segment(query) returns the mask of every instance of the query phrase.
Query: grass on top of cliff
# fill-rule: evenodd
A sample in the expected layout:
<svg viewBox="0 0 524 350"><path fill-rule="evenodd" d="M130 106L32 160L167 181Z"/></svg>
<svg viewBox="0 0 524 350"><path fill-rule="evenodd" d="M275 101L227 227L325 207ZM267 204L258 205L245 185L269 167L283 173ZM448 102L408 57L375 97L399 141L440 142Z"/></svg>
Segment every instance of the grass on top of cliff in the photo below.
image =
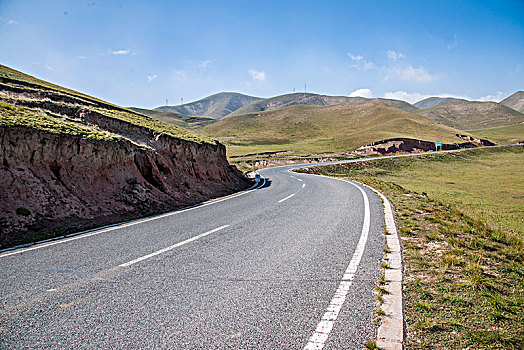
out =
<svg viewBox="0 0 524 350"><path fill-rule="evenodd" d="M307 172L350 178L370 185L385 194L393 204L401 241L404 266L404 290L406 330L405 349L521 349L524 339L524 236L523 228L524 184L521 175L524 171L524 146L510 146L502 148L478 149L451 153L387 159L310 168Z"/></svg>
<svg viewBox="0 0 524 350"><path fill-rule="evenodd" d="M54 84L48 82L16 70L0 64L0 82L4 78L20 83L24 85L29 85L36 89L51 90L59 92L82 99L99 103L101 103L118 108L122 108L115 105L113 105L107 102L71 89L70 89Z"/></svg>
<svg viewBox="0 0 524 350"><path fill-rule="evenodd" d="M0 102L4 102L4 110L8 104L19 104L23 106L30 101L42 102L40 109L26 108L19 109L20 115L14 119L12 115L1 123L12 125L16 122L20 126L26 126L30 124L32 128L45 130L49 132L77 135L81 134L91 138L105 138L96 131L105 131L90 125L84 125L79 121L71 121L76 117L61 118L55 113L48 110L51 104L53 111L67 110L71 107L88 109L112 118L120 120L180 139L200 143L216 143L212 139L196 135L190 131L175 125L165 123L144 115L81 93L36 78L0 64L0 92L4 92L0 96ZM126 138L134 139L132 135L125 135ZM30 119L24 121L22 115ZM92 134L87 131L93 129Z"/></svg>
<svg viewBox="0 0 524 350"><path fill-rule="evenodd" d="M116 140L119 136L101 129L96 126L87 125L63 118L64 117L47 112L38 111L31 109L3 103L0 102L0 127L25 127L56 134L64 134L84 137L97 140Z"/></svg>
<svg viewBox="0 0 524 350"><path fill-rule="evenodd" d="M188 130L181 127L158 120L138 113L125 111L101 109L99 108L90 107L88 108L109 117L120 120L136 125L144 127L173 137L198 143L206 142L214 144L216 142L212 139L204 136L198 136L192 133Z"/></svg>

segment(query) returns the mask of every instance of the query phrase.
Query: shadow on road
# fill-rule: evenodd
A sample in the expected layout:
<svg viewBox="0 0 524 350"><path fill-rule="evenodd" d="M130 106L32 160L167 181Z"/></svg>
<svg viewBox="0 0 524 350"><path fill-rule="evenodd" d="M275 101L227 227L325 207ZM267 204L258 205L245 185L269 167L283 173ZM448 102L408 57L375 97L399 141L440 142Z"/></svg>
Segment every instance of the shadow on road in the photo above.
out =
<svg viewBox="0 0 524 350"><path fill-rule="evenodd" d="M266 188L270 186L271 186L271 180L267 178L266 177L264 185L259 188L259 189Z"/></svg>

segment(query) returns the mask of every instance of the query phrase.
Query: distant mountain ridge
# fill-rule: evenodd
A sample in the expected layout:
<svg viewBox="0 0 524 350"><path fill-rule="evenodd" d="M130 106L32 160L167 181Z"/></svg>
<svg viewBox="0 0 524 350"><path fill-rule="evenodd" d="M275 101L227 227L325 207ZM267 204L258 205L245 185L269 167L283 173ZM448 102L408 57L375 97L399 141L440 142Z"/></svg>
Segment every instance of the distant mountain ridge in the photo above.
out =
<svg viewBox="0 0 524 350"><path fill-rule="evenodd" d="M344 103L352 103L378 101L390 106L404 111L413 112L419 111L418 109L404 101L379 98L371 99L360 97L334 96L322 95L311 93L293 93L273 97L261 100L250 104L238 109L229 115L228 117L233 116L258 112L276 110L295 105L322 106L326 106Z"/></svg>
<svg viewBox="0 0 524 350"><path fill-rule="evenodd" d="M462 101L457 102L451 102L440 104L430 108L420 110L417 114L422 115L439 123L462 130L470 130L512 125L524 122L524 114L517 111L504 105L494 102Z"/></svg>
<svg viewBox="0 0 524 350"><path fill-rule="evenodd" d="M221 92L190 103L173 106L163 106L155 108L154 111L170 112L174 112L190 116L208 117L219 120L236 110L244 106L263 99L261 98L233 92Z"/></svg>
<svg viewBox="0 0 524 350"><path fill-rule="evenodd" d="M519 91L501 101L500 104L504 105L522 113L524 113L524 91Z"/></svg>
<svg viewBox="0 0 524 350"><path fill-rule="evenodd" d="M455 98L451 97L430 97L417 102L416 103L412 105L420 109L425 109L433 107L438 105L441 104L452 102L459 102L468 101L464 99Z"/></svg>
<svg viewBox="0 0 524 350"><path fill-rule="evenodd" d="M139 108L135 107L129 107L128 109L166 123L172 124L188 129L196 129L204 127L217 121L216 119L209 118L205 117L191 116L184 115L176 112L169 112Z"/></svg>
<svg viewBox="0 0 524 350"><path fill-rule="evenodd" d="M320 106L298 104L274 110L256 111L246 114L232 115L206 127L204 131L208 136L216 138L226 143L232 142L236 145L258 145L266 150L280 151L287 150L310 153L315 152L328 152L345 150L359 147L374 142L386 139L402 137L429 141L440 140L449 143L455 143L463 141L456 136L460 131L438 123L417 114L407 112L387 105L378 100L372 100L355 97L351 102ZM359 99L365 100L362 102L354 102Z"/></svg>

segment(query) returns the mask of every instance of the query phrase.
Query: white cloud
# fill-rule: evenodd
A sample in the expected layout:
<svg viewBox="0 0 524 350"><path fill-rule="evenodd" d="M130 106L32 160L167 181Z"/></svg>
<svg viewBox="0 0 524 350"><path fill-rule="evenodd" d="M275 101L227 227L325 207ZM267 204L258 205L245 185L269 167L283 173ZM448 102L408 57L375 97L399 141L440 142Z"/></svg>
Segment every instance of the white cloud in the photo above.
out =
<svg viewBox="0 0 524 350"><path fill-rule="evenodd" d="M363 56L355 55L354 55L350 53L348 53L348 58L349 56L351 60L355 61L359 61L363 60Z"/></svg>
<svg viewBox="0 0 524 350"><path fill-rule="evenodd" d="M374 63L369 61L366 61L363 56L358 55L354 55L351 53L347 53L348 57L351 59L352 63L351 67L360 70L364 69L365 70L375 69L376 67Z"/></svg>
<svg viewBox="0 0 524 350"><path fill-rule="evenodd" d="M37 65L45 67L46 69L50 71L54 71L54 68L52 66L46 65L36 61L33 61L32 63L33 65Z"/></svg>
<svg viewBox="0 0 524 350"><path fill-rule="evenodd" d="M504 96L502 92L499 91L492 95L489 95L483 96L478 99L478 101L491 101L500 102L503 98L504 100Z"/></svg>
<svg viewBox="0 0 524 350"><path fill-rule="evenodd" d="M183 82L187 80L187 72L184 70L176 70L175 72L174 70L173 76L174 80L178 81L179 82Z"/></svg>
<svg viewBox="0 0 524 350"><path fill-rule="evenodd" d="M410 93L403 91L397 91L395 92L386 92L384 96L385 98L390 99L402 100L410 103L414 103L426 98L430 96L427 95L423 95L419 93Z"/></svg>
<svg viewBox="0 0 524 350"><path fill-rule="evenodd" d="M198 61L198 66L202 68L206 68L209 64L211 64L215 62L215 60L203 60L199 62Z"/></svg>
<svg viewBox="0 0 524 350"><path fill-rule="evenodd" d="M447 50L449 50L457 46L458 46L458 38L456 34L454 36L454 40L450 43L447 45Z"/></svg>
<svg viewBox="0 0 524 350"><path fill-rule="evenodd" d="M116 55L132 55L133 53L129 50L114 50L116 51L111 51L111 54Z"/></svg>
<svg viewBox="0 0 524 350"><path fill-rule="evenodd" d="M84 56L77 56L76 59L85 59L88 57Z"/></svg>
<svg viewBox="0 0 524 350"><path fill-rule="evenodd" d="M409 81L420 82L424 83L431 82L437 79L437 75L432 74L427 72L425 68L421 67L416 68L410 65L403 67L392 67L389 71L384 78L384 80L395 78L399 79L403 81Z"/></svg>
<svg viewBox="0 0 524 350"><path fill-rule="evenodd" d="M147 77L148 82L150 82L157 78L157 75L155 74L148 76Z"/></svg>
<svg viewBox="0 0 524 350"><path fill-rule="evenodd" d="M467 100L471 100L469 96L446 93L432 94L410 93L403 91L397 91L395 92L386 92L384 95L385 98L391 99L402 100L411 103L415 103L424 99L431 97L439 97L444 98L449 97L463 99Z"/></svg>
<svg viewBox="0 0 524 350"><path fill-rule="evenodd" d="M365 88L363 89L358 89L354 91L349 94L349 97L358 97L371 98L373 97L372 92L370 89Z"/></svg>
<svg viewBox="0 0 524 350"><path fill-rule="evenodd" d="M406 56L400 52L397 52L393 50L388 50L387 53L387 57L391 60L396 61L397 59L406 58Z"/></svg>
<svg viewBox="0 0 524 350"><path fill-rule="evenodd" d="M251 76L252 79L254 80L265 81L266 79L266 73L263 71L258 71L254 69L249 69L248 71Z"/></svg>
<svg viewBox="0 0 524 350"><path fill-rule="evenodd" d="M13 19L7 21L9 22L6 22L10 25L14 25L19 24L19 22L15 20L11 20Z"/></svg>

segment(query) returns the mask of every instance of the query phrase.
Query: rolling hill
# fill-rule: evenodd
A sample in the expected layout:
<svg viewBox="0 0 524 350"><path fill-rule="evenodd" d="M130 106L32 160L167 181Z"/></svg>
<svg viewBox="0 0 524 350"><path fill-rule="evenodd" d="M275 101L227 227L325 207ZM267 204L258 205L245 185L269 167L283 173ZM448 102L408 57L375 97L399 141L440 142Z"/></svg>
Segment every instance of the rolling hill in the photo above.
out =
<svg viewBox="0 0 524 350"><path fill-rule="evenodd" d="M324 106L344 103L372 101L370 99L359 97L333 96L321 95L310 93L292 93L264 99L250 104L238 109L228 116L233 116L265 111L276 110L294 105ZM419 110L406 102L398 100L384 99L374 99L382 102L395 108L410 112L414 112Z"/></svg>
<svg viewBox="0 0 524 350"><path fill-rule="evenodd" d="M165 123L177 125L177 126L188 129L199 129L214 123L218 120L204 117L196 117L189 116L174 112L169 112L154 110L145 109L134 107L129 107L128 109L161 121Z"/></svg>
<svg viewBox="0 0 524 350"><path fill-rule="evenodd" d="M524 113L524 91L519 91L501 101L500 104L504 105L522 113Z"/></svg>
<svg viewBox="0 0 524 350"><path fill-rule="evenodd" d="M431 141L440 140L446 143L456 143L464 141L456 136L458 130L439 124L422 116L400 110L377 101L355 102L325 106L316 106L296 105L276 110L229 116L204 129L205 133L222 141L229 145L230 154L239 154L257 151L274 151L291 150L304 153L331 152L352 149L374 142L386 139L403 137Z"/></svg>
<svg viewBox="0 0 524 350"><path fill-rule="evenodd" d="M260 98L232 92L221 92L190 103L174 106L163 106L155 108L154 111L169 112L174 112L190 116L195 116L212 118L218 120L244 106L260 100L262 99Z"/></svg>
<svg viewBox="0 0 524 350"><path fill-rule="evenodd" d="M417 102L412 105L420 109L425 109L433 107L442 104L452 102L463 102L468 100L449 97L443 97L445 98L437 97L430 97Z"/></svg>
<svg viewBox="0 0 524 350"><path fill-rule="evenodd" d="M472 102L450 102L419 111L418 113L439 123L462 130L469 130L511 125L524 122L524 114L503 105L493 102Z"/></svg>

